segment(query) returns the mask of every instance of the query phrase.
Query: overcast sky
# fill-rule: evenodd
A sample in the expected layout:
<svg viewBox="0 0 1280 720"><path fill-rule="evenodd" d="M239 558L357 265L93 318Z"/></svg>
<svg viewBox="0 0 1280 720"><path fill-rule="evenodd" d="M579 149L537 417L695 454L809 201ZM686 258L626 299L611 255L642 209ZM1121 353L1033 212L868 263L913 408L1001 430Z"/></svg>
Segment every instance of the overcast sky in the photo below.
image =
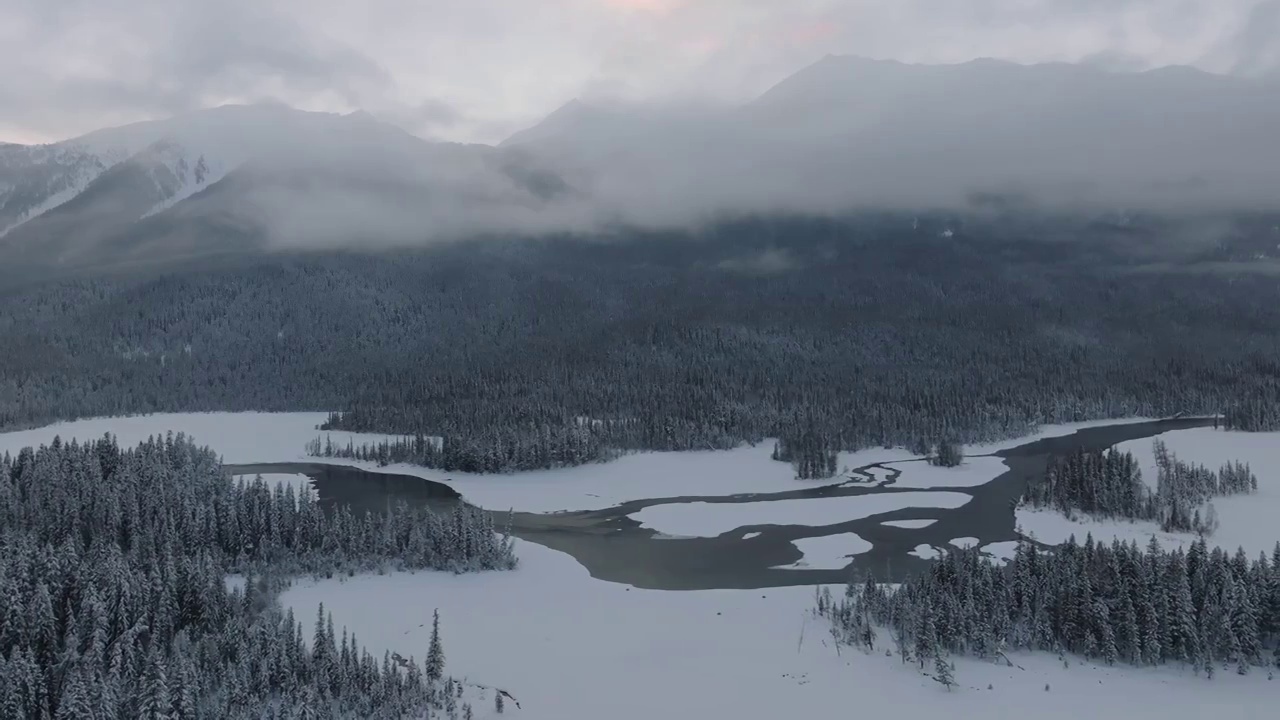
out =
<svg viewBox="0 0 1280 720"><path fill-rule="evenodd" d="M1132 69L1186 63L1217 72L1260 73L1280 68L1280 0L360 0L2 0L0 12L0 141L39 142L66 138L92 129L230 102L277 100L306 109L340 111L362 108L424 137L492 143L535 121L573 97L733 102L756 96L775 82L829 52L930 63L993 57L1021 62L1080 61Z"/></svg>

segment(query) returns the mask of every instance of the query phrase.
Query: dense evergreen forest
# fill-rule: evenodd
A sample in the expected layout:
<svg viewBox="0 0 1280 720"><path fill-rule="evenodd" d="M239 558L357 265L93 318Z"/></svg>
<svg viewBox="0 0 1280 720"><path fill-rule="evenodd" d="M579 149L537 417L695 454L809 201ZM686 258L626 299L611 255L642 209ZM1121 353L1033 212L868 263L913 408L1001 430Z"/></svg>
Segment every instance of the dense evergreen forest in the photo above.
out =
<svg viewBox="0 0 1280 720"><path fill-rule="evenodd" d="M1224 414L1224 426L1228 429L1255 432L1269 432L1280 431L1280 398L1273 389L1269 392L1239 400L1230 404Z"/></svg>
<svg viewBox="0 0 1280 720"><path fill-rule="evenodd" d="M495 535L484 513L462 509L447 517L401 510L356 518L346 511L322 512L308 494L268 488L260 481L233 484L212 452L172 434L122 450L111 437L85 444L59 442L0 458L0 716L8 720L153 720L299 718L421 718L437 711L452 718L471 714L458 702L457 683L443 677L444 655L437 626L432 643L415 659L374 658L343 630L339 640L330 617L320 607L308 647L302 624L275 602L274 592L291 572L329 573L379 566L465 571L510 568L516 563L508 540ZM248 574L243 589L227 589L226 575L234 570Z"/></svg>
<svg viewBox="0 0 1280 720"><path fill-rule="evenodd" d="M1153 443L1157 469L1156 488L1153 492L1144 481L1136 459L1132 453L1111 449L1107 452L1079 450L1067 456L1051 458L1042 481L1029 484L1022 501L1033 507L1050 507L1071 517L1078 510L1092 516L1148 520L1159 522L1163 530L1211 535L1218 526L1212 503L1202 516L1200 507L1215 497L1256 492L1259 481L1248 465L1236 462L1226 464L1217 471L1180 461L1158 438Z"/></svg>
<svg viewBox="0 0 1280 720"><path fill-rule="evenodd" d="M0 427L20 427L79 416L186 410L342 410L329 427L444 438L444 459L429 459L422 443L405 450L455 469L515 469L606 459L619 450L721 448L774 436L799 441L812 428L823 440L805 463L806 472L827 472L830 449L917 444L923 439L975 443L1024 434L1033 424L1109 417L1217 412L1240 406L1239 418L1274 418L1280 391L1280 292L1271 276L1247 272L1185 272L1176 265L1179 227L1153 222L1106 223L1076 218L868 214L836 220L781 218L726 222L695 233L629 232L607 238L493 239L389 253L273 255L210 266L8 288L0 302Z"/></svg>
<svg viewBox="0 0 1280 720"><path fill-rule="evenodd" d="M1082 546L1073 540L1047 552L1024 540L1008 565L998 565L974 551L954 551L893 590L869 580L850 583L842 600L833 598L828 589L817 596L817 611L831 620L837 641L874 651L879 644L894 647L901 661L932 670L935 679L948 685L954 682L949 655L967 655L1003 661L1008 650L1036 650L1074 654L1109 664L1154 665L1177 662L1209 677L1226 668L1245 675L1254 667L1280 667L1280 543L1269 561L1264 554L1251 562L1241 549L1233 556L1217 548L1210 551L1202 538L1187 551L1163 551L1154 539L1144 550L1133 544L1098 544L1088 537Z"/></svg>

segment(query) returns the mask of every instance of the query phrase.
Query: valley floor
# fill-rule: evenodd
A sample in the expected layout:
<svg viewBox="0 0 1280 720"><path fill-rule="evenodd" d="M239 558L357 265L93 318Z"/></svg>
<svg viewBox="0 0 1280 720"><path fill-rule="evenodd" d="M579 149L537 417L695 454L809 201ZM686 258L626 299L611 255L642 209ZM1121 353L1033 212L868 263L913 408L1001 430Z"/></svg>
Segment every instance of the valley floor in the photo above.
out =
<svg viewBox="0 0 1280 720"><path fill-rule="evenodd" d="M1223 671L1211 682L1180 668L1103 667L1046 654L1014 656L1017 668L956 658L958 687L950 692L898 658L834 647L826 621L813 617L815 588L805 586L762 590L654 591L594 579L570 555L520 541L518 570L483 574L399 573L296 583L281 598L301 617L313 617L319 602L378 656L385 650L421 659L427 650L432 611L439 608L448 673L478 685L504 689L521 704L507 703L506 715L559 720L631 720L717 718L775 720L780 717L871 717L1073 720L1083 717L1165 720L1270 717L1279 688L1262 669L1243 677ZM720 453L641 453L608 465L498 477L466 477L400 466L384 470L449 481L469 499L487 508L532 511L604 508L629 500L680 495L722 495L795 489L788 467L768 460L768 448L761 446ZM324 413L179 415L90 420L0 435L0 453L51 441L53 437L93 439L110 430L126 445L168 430L187 432L221 453L228 464L306 460L303 449ZM1252 462L1262 484L1259 495L1241 499L1276 517L1272 496L1280 493L1280 471L1266 461L1280 453L1280 439L1259 436L1252 448L1217 443L1229 434L1208 438L1205 431L1180 431L1163 436L1175 455L1214 466L1235 459ZM883 463L902 472L897 486L947 495L946 487L970 487L1002 470L998 460L977 458L951 476L894 449L842 456L843 467ZM848 535L843 552L837 539L802 547L814 563L827 564L866 550L866 541ZM738 520L710 515L661 524L673 534L712 535ZM1041 540L1053 541L1047 516L1023 521ZM1225 538L1235 517L1225 503L1220 508ZM1078 536L1110 526L1070 523ZM491 701L477 707L477 717L495 716ZM1280 534L1271 526L1250 525L1249 532ZM993 543L991 554L1007 554L1009 543ZM1213 446L1204 457L1193 455L1192 447ZM855 498L836 498L857 514ZM1133 446L1150 454L1150 439ZM972 538L955 538L952 545L972 544ZM1055 428L1043 432L1064 434L1073 428ZM336 443L350 434L333 433Z"/></svg>
<svg viewBox="0 0 1280 720"><path fill-rule="evenodd" d="M630 720L723 718L770 720L785 717L867 717L1077 720L1082 717L1165 720L1265 717L1271 716L1280 685L1268 681L1263 669L1243 678L1225 670L1211 681L1176 668L1100 667L1070 659L1068 668L1052 654L1014 655L1015 668L966 659L956 659L958 687L950 692L895 657L834 647L825 620L813 617L814 587L678 592L641 590L593 579L566 554L522 542L516 548L522 564L515 572L454 576L437 573L394 574L295 584L282 598L302 616L311 616L320 602L374 651L422 656L428 645L432 611L438 607L450 674L506 690L522 704L520 711L508 704L508 714L547 720Z"/></svg>

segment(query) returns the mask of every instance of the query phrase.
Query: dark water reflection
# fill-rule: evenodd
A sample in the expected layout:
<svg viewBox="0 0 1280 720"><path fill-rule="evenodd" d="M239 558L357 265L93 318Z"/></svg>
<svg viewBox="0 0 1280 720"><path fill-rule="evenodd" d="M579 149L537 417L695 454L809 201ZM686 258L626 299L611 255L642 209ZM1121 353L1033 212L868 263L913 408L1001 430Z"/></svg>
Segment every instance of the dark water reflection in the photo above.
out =
<svg viewBox="0 0 1280 720"><path fill-rule="evenodd" d="M868 494L924 491L930 488L895 489L890 471L888 484L872 487L846 484L808 485L784 492L727 496L687 496L638 500L601 510L550 514L512 513L511 530L519 538L571 554L595 577L639 587L670 590L771 587L845 582L851 570L776 569L802 559L792 540L853 532L874 545L872 549L853 558L853 569L890 581L925 568L925 561L909 554L918 545L946 546L950 539L976 537L983 544L1017 539L1012 506L1030 480L1041 475L1050 456L1078 449L1104 449L1125 441L1150 437L1168 431L1210 425L1212 419L1182 418L1094 427L1059 437L1038 439L995 453L1009 469L987 484L966 488L941 487L932 489L969 494L973 498L959 509L911 508L819 528L795 525L743 527L715 538L662 539L627 516L648 506L671 503L735 503L856 496ZM443 508L460 501L459 494L447 485L411 476L370 472L351 467L313 463L281 463L228 467L234 474L297 473L309 476L323 504L350 504L356 511L382 511L397 501ZM936 519L929 527L914 529L884 526L886 520ZM498 519L501 525L508 521L505 511Z"/></svg>

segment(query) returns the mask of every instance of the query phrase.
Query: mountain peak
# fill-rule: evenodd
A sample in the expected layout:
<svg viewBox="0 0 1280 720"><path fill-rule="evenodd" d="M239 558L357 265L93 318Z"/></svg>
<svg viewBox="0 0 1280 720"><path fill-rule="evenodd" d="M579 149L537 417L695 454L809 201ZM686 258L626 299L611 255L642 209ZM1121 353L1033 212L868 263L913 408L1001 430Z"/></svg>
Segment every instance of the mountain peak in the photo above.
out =
<svg viewBox="0 0 1280 720"><path fill-rule="evenodd" d="M593 117L601 113L600 109L586 103L575 97L565 103L549 114L536 124L516 132L501 142L499 146L510 146L537 141L543 138L567 133L587 122Z"/></svg>

